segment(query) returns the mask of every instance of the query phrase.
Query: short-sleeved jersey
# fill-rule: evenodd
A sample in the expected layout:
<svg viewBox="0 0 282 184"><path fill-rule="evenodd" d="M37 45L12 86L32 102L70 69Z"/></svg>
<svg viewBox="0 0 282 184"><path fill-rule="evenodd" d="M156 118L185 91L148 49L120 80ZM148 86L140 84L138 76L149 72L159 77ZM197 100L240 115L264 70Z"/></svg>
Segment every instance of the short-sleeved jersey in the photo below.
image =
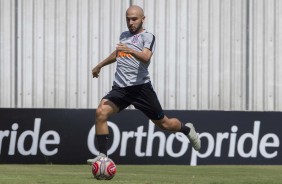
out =
<svg viewBox="0 0 282 184"><path fill-rule="evenodd" d="M116 60L117 62L117 66L114 81L114 85L117 86L122 87L133 86L143 84L150 82L150 78L148 70L149 64L150 66L150 61L145 63L146 62L139 61L134 57L130 54L119 51L117 54ZM140 52L145 48L146 48L154 52L155 48L155 36L145 30L144 31L138 34L132 34L128 31L124 32L120 35L120 43L125 44L130 48Z"/></svg>

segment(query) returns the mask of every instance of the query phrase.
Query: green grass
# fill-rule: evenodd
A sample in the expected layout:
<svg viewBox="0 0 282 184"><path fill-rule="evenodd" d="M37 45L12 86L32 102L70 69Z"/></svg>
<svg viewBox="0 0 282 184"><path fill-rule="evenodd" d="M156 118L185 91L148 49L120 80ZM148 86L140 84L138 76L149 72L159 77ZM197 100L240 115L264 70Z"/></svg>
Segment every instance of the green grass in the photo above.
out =
<svg viewBox="0 0 282 184"><path fill-rule="evenodd" d="M91 167L87 165L12 165L0 164L0 184L55 184L71 184L69 183L78 184L94 184L98 183L102 184L106 183L117 184L168 184L243 184L282 184L282 166L199 166L193 167L189 166L155 165L117 165L117 174L111 181L99 181L94 179L91 172Z"/></svg>

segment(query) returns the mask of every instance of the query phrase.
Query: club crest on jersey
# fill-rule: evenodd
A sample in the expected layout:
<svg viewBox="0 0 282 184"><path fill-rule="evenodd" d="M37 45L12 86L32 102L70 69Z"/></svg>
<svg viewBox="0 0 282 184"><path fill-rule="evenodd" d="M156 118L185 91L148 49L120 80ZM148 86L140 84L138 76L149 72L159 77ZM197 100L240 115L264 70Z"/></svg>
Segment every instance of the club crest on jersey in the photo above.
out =
<svg viewBox="0 0 282 184"><path fill-rule="evenodd" d="M132 43L135 44L139 42L138 39L139 35L134 35L132 39L131 40Z"/></svg>

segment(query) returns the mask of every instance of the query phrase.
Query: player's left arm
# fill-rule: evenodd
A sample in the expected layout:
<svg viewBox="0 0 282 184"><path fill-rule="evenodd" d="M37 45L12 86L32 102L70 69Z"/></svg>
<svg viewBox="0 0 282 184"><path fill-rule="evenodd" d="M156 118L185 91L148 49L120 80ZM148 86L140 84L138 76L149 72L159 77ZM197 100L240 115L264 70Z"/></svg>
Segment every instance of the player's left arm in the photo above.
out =
<svg viewBox="0 0 282 184"><path fill-rule="evenodd" d="M150 49L146 48L144 48L141 52L130 48L125 44L117 44L116 50L119 51L120 51L130 54L138 60L147 63L145 62L149 62L153 54L153 53Z"/></svg>

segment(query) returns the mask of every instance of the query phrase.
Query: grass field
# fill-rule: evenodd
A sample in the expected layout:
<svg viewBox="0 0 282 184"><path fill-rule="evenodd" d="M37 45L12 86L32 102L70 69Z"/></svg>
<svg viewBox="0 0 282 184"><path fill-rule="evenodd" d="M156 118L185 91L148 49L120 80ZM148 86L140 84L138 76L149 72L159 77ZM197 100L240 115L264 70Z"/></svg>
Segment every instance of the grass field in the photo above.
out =
<svg viewBox="0 0 282 184"><path fill-rule="evenodd" d="M203 184L282 184L282 166L199 166L193 167L189 166L155 165L145 165L147 166L139 165L117 165L117 174L111 181L99 181L94 179L91 172L91 167L87 165L10 165L0 164L0 184L54 184L52 183L61 184L91 184L95 183L128 184Z"/></svg>

